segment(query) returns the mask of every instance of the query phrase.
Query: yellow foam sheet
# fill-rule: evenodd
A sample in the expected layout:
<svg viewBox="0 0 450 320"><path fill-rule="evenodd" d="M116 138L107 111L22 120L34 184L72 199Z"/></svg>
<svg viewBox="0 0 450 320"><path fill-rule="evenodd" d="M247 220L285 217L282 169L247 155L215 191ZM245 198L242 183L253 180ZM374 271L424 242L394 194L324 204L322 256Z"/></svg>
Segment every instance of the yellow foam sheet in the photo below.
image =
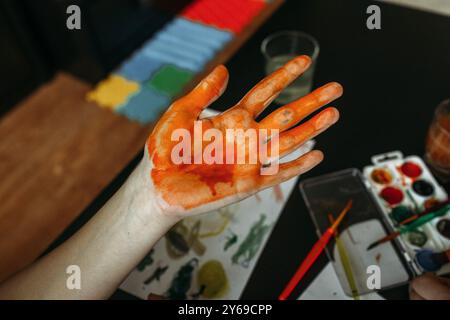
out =
<svg viewBox="0 0 450 320"><path fill-rule="evenodd" d="M132 81L126 79L118 75L112 74L98 84L95 89L87 94L87 100L94 102L105 108L115 109L119 106L125 103L133 94L137 93L140 88L139 83Z"/></svg>

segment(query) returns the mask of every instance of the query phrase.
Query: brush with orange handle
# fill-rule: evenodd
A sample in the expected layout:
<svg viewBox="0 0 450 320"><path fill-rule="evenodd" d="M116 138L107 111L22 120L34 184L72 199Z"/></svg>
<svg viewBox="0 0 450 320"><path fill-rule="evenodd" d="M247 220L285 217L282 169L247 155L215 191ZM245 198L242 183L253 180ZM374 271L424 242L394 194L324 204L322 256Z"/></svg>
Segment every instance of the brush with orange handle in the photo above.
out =
<svg viewBox="0 0 450 320"><path fill-rule="evenodd" d="M352 200L349 200L346 205L333 224L326 230L313 247L285 288L279 297L279 300L286 300L295 288L297 285L320 255L334 234L336 229L352 206Z"/></svg>

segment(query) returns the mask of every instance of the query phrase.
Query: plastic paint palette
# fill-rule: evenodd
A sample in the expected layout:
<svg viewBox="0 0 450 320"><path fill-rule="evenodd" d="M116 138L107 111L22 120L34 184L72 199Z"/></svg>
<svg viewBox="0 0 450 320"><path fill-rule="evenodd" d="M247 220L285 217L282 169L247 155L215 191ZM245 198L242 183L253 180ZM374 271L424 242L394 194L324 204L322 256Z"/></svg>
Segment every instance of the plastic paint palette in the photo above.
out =
<svg viewBox="0 0 450 320"><path fill-rule="evenodd" d="M437 182L421 158L417 156L409 156L404 159L401 152L396 151L372 157L373 164L364 168L363 175L369 183L370 188L383 212L386 220L393 230L398 230L399 222L408 218L414 213L418 213L431 208L438 203L446 201L448 197L445 191ZM418 251L424 249L440 252L450 249L450 239L444 235L444 230L438 231L437 224L443 225L446 219L450 219L450 211L442 217L438 217L418 228L413 232L402 234L399 238L399 243L405 251L409 259L414 262L413 265L419 272L424 271L416 261L415 257ZM450 265L446 264L440 272L450 272Z"/></svg>
<svg viewBox="0 0 450 320"><path fill-rule="evenodd" d="M399 229L399 222L411 216L411 212L418 213L448 199L444 189L438 184L421 158L414 156L403 157L401 152L396 151L372 157L372 165L365 167L363 171L353 168L303 180L300 184L300 191L319 235L323 234L330 226L329 213L336 217L349 199L353 199L353 206L339 228L339 236L345 250L354 281L349 281L348 270L344 268L341 256L334 239L327 245L325 251L333 265L344 292L351 297L356 292L360 295L376 291L378 288L367 288L368 268L378 266L381 274L380 289L385 289L408 283L414 277L426 271L420 265L416 257L418 253L440 252L450 249L450 240L443 235L448 227L450 216L448 211L444 216L436 218L418 228L413 232L405 233L392 241L383 243L369 250L368 246L377 240ZM441 274L450 273L450 264L445 264L437 273Z"/></svg>

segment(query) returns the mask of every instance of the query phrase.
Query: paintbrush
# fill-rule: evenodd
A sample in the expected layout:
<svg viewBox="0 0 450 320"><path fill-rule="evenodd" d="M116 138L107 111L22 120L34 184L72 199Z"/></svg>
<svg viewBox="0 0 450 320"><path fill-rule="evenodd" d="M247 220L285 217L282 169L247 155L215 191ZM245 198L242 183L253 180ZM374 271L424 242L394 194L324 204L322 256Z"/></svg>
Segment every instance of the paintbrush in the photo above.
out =
<svg viewBox="0 0 450 320"><path fill-rule="evenodd" d="M370 250L377 246L381 244L392 240L396 238L400 235L414 230L435 218L446 214L449 209L450 211L450 205L448 204L437 211L431 212L418 218L409 224L401 226L399 230L391 233L384 237L374 242L367 247L367 250Z"/></svg>
<svg viewBox="0 0 450 320"><path fill-rule="evenodd" d="M352 296L354 300L360 300L359 294L351 265L345 246L339 236L338 228L336 228L334 236L335 236L336 244L340 258L348 284L351 290ZM333 217L331 214L327 214L331 225L335 222Z"/></svg>
<svg viewBox="0 0 450 320"><path fill-rule="evenodd" d="M419 213L415 214L408 218L400 222L399 221L399 225L404 225L409 223L419 218L420 217L432 212L438 210L447 205L450 204L450 200L447 200L434 206Z"/></svg>
<svg viewBox="0 0 450 320"><path fill-rule="evenodd" d="M295 288L299 282L304 276L322 252L335 232L336 229L352 206L352 200L349 200L347 204L340 214L336 220L323 234L315 244L311 250L301 264L294 275L289 282L280 295L278 300L285 300L292 292Z"/></svg>

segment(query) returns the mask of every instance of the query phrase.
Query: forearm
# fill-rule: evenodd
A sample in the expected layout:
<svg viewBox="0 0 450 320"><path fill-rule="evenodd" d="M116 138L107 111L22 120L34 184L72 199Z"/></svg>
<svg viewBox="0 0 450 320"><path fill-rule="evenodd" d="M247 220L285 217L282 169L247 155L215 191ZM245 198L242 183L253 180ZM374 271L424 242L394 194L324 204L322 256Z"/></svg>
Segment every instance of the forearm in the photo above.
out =
<svg viewBox="0 0 450 320"><path fill-rule="evenodd" d="M137 265L142 258L176 221L176 218L166 216L159 212L150 199L151 191L145 176L138 172L143 169L141 164L132 174L127 181L121 188L89 222L71 238L59 247L29 267L0 285L0 298L13 299L100 299L109 297L117 288L130 271ZM76 265L80 267L81 273L81 289L67 289L66 282L69 276L66 272L68 265Z"/></svg>

